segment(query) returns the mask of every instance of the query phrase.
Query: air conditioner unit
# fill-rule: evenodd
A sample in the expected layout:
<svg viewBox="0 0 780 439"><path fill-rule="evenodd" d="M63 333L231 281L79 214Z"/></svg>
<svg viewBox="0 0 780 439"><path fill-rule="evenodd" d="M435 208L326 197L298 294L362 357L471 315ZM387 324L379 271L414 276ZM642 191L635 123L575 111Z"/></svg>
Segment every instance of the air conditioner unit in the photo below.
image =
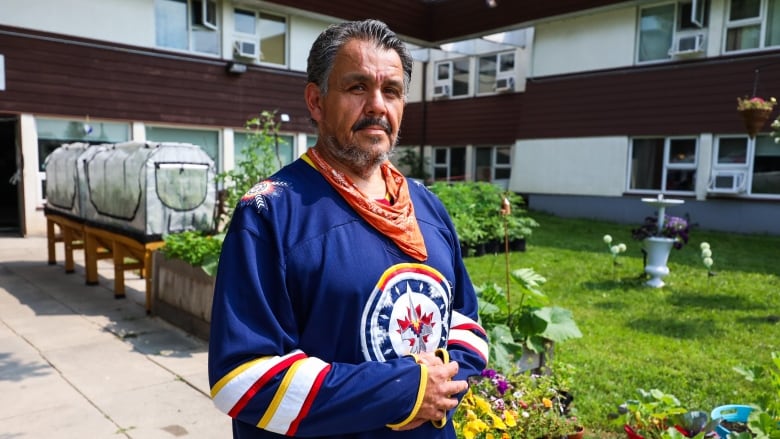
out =
<svg viewBox="0 0 780 439"><path fill-rule="evenodd" d="M739 171L713 171L709 187L708 192L714 193L733 194L740 193L745 191L747 171L743 170Z"/></svg>
<svg viewBox="0 0 780 439"><path fill-rule="evenodd" d="M436 99L440 99L447 98L451 96L450 87L449 85L436 85L438 86L434 86L433 94L433 98Z"/></svg>
<svg viewBox="0 0 780 439"><path fill-rule="evenodd" d="M497 93L504 92L513 91L515 86L515 81L514 77L508 77L502 78L497 79L494 88Z"/></svg>
<svg viewBox="0 0 780 439"><path fill-rule="evenodd" d="M248 39L236 39L234 42L234 52L238 57L257 59L259 58L260 54L259 42L254 40Z"/></svg>
<svg viewBox="0 0 780 439"><path fill-rule="evenodd" d="M675 56L680 56L698 54L704 51L704 33L696 33L694 34L684 34L675 36L672 46L669 52L670 55Z"/></svg>

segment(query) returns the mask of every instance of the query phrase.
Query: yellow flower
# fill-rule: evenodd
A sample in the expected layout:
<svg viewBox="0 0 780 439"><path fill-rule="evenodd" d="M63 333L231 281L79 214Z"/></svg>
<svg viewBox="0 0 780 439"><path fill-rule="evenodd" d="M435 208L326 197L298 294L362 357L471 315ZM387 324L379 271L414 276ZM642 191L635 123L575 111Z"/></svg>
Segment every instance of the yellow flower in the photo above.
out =
<svg viewBox="0 0 780 439"><path fill-rule="evenodd" d="M550 399L545 397L542 400L544 407L549 409L552 408L553 404L551 400Z"/></svg>
<svg viewBox="0 0 780 439"><path fill-rule="evenodd" d="M475 397L474 399L476 407L482 412L485 413L492 413L492 410L489 403L484 399L480 397Z"/></svg>
<svg viewBox="0 0 780 439"><path fill-rule="evenodd" d="M516 416L516 413L511 410L507 410L504 412L505 418L505 422L507 426L511 427L515 427L517 424L515 416Z"/></svg>
<svg viewBox="0 0 780 439"><path fill-rule="evenodd" d="M500 430L505 430L508 428L507 427L502 419L498 416L492 413L489 413L490 418L491 418L493 423L493 427Z"/></svg>

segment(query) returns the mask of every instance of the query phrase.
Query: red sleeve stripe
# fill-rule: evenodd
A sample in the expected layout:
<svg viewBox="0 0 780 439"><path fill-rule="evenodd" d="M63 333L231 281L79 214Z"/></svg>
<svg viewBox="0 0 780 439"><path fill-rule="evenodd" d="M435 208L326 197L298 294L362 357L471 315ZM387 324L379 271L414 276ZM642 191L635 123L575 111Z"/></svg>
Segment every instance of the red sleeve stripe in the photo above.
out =
<svg viewBox="0 0 780 439"><path fill-rule="evenodd" d="M456 329L465 329L475 331L483 335L487 332L474 320L465 315L458 312L454 310L452 317L451 328Z"/></svg>
<svg viewBox="0 0 780 439"><path fill-rule="evenodd" d="M450 336L448 341L448 345L459 345L479 355L483 360L487 361L489 349L488 344L486 340L474 334L473 332L465 330L454 329L450 331Z"/></svg>
<svg viewBox="0 0 780 439"><path fill-rule="evenodd" d="M267 357L257 359L243 364L228 373L214 385L211 391L211 396L217 408L224 412L234 416L246 405L248 399L255 395L260 388L277 373L299 359L307 357L301 350L295 350L283 356Z"/></svg>
<svg viewBox="0 0 780 439"><path fill-rule="evenodd" d="M238 414L258 391L261 388L273 378L298 360L305 358L305 355L301 354L302 355L290 357L285 360L274 365L255 382L242 396L232 409L228 413L229 416L236 417Z"/></svg>
<svg viewBox="0 0 780 439"><path fill-rule="evenodd" d="M293 421L286 435L289 436L294 436L296 433L301 421L306 417L312 405L315 398L318 393L327 374L330 370L332 366L328 365L327 367L320 371L312 387L311 391L308 395L302 407L298 417Z"/></svg>
<svg viewBox="0 0 780 439"><path fill-rule="evenodd" d="M300 415L319 378L320 372L331 366L318 358L311 357L295 362L286 372L265 412L257 425L260 428L279 434L284 434L290 430L292 424Z"/></svg>

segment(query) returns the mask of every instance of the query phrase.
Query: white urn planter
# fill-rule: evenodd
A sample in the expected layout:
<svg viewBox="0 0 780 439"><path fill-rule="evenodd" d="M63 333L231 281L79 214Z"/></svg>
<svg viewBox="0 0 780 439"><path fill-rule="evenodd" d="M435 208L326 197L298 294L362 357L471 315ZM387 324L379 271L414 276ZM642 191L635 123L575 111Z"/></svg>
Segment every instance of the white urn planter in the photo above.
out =
<svg viewBox="0 0 780 439"><path fill-rule="evenodd" d="M644 240L644 246L647 253L647 262L645 268L645 272L651 277L645 284L651 287L660 288L664 286L663 278L667 276L670 272L667 264L669 255L675 241L673 238L659 237L649 237Z"/></svg>

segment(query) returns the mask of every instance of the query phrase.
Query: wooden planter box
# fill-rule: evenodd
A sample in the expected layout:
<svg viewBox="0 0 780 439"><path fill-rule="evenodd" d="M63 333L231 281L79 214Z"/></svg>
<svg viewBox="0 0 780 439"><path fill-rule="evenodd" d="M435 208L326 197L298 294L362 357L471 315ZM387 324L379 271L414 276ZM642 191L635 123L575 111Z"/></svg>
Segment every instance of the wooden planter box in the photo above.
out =
<svg viewBox="0 0 780 439"><path fill-rule="evenodd" d="M200 267L195 267L179 259L168 259L157 250L153 255L152 272L152 313L163 319L200 338L208 341L215 278L207 275Z"/></svg>

